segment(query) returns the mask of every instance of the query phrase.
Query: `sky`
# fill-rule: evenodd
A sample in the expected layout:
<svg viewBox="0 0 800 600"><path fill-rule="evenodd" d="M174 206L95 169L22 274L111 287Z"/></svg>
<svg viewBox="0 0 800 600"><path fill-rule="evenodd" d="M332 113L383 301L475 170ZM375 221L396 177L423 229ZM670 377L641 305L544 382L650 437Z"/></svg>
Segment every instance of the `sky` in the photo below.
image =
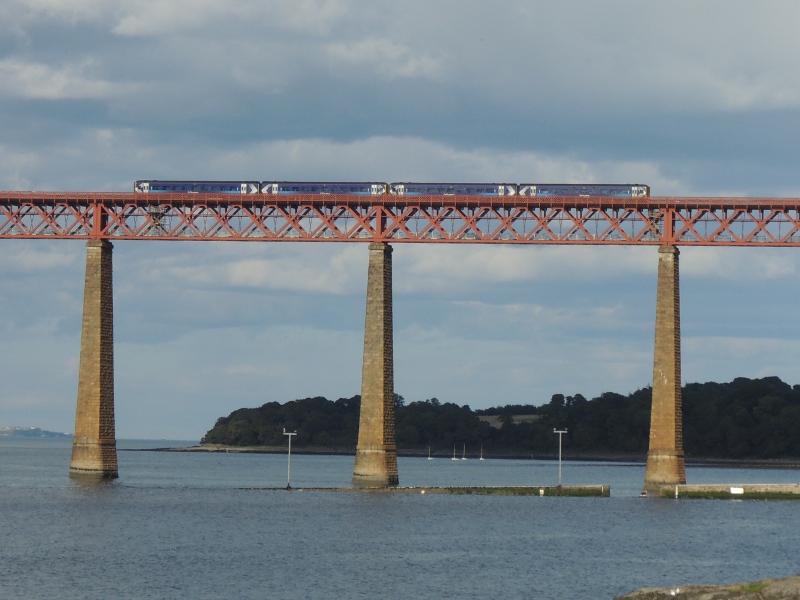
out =
<svg viewBox="0 0 800 600"><path fill-rule="evenodd" d="M645 183L653 196L800 196L800 36L800 6L797 2L580 0L404 0L127 0L4 0L0 5L0 190L129 191L138 179ZM116 437L197 440L232 410L313 396L348 397L360 393L367 259L367 244L164 242L114 243ZM477 409L506 404L543 404L555 393L593 397L609 390L625 394L652 384L657 254L656 247L495 246L394 244L395 391L409 402L433 398ZM792 385L800 383L799 250L793 249L684 248L681 252L681 315L684 383L777 375ZM70 433L74 427L86 245L82 241L0 240L0 426L32 426Z"/></svg>

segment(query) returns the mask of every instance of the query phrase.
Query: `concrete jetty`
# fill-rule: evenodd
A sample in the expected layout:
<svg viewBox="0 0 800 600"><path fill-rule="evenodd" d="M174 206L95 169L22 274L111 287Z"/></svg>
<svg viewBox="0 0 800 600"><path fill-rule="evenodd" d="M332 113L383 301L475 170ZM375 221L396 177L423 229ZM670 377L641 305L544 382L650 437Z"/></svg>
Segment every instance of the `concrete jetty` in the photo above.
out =
<svg viewBox="0 0 800 600"><path fill-rule="evenodd" d="M660 497L704 499L735 499L742 500L747 499L770 500L800 500L800 484L697 484L689 485L676 485L671 488L661 488Z"/></svg>
<svg viewBox="0 0 800 600"><path fill-rule="evenodd" d="M528 496L543 497L547 496L576 497L610 497L610 485L588 485L586 486L459 486L447 487L431 486L409 487L386 487L380 486L366 487L362 486L352 487L304 487L278 488L274 487L254 488L245 488L252 490L314 492L349 492L399 494L422 494L481 495L510 496Z"/></svg>

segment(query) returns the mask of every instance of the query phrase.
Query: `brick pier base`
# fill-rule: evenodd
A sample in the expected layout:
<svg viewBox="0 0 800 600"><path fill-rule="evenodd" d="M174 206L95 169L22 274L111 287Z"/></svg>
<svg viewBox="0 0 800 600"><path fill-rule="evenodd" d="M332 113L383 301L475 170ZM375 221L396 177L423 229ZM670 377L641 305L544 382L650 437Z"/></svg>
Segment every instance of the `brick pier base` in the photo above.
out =
<svg viewBox="0 0 800 600"><path fill-rule="evenodd" d="M70 477L114 478L118 476L118 469L115 434L114 399L112 244L105 240L90 240L87 244L87 255L76 420L70 469Z"/></svg>
<svg viewBox="0 0 800 600"><path fill-rule="evenodd" d="M656 492L663 487L686 483L682 430L681 360L680 337L679 252L675 246L659 247L658 278L651 419L649 445L645 477L645 489Z"/></svg>
<svg viewBox="0 0 800 600"><path fill-rule="evenodd" d="M369 260L360 412L359 432L353 478L353 485L364 487L385 487L399 485L395 437L393 369L392 271L391 246L384 243L372 243L369 247Z"/></svg>

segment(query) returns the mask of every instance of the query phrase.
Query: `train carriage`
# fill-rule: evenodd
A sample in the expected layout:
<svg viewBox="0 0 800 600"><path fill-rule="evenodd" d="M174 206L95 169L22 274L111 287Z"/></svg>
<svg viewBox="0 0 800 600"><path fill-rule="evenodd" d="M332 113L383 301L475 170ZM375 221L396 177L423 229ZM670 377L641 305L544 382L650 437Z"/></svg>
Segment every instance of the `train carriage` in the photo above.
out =
<svg viewBox="0 0 800 600"><path fill-rule="evenodd" d="M345 194L368 195L378 195L387 193L387 184L379 182L261 182L261 192L265 194Z"/></svg>
<svg viewBox="0 0 800 600"><path fill-rule="evenodd" d="M565 196L639 198L650 197L650 187L642 184L543 184L473 183L446 183L398 182L389 184L381 182L297 182L209 181L177 181L141 180L134 183L134 191L140 193L254 194L267 194L271 195L294 194L324 195L333 194L360 195L381 195L389 193L400 196L470 196L505 197L518 195L525 197L561 197Z"/></svg>
<svg viewBox="0 0 800 600"><path fill-rule="evenodd" d="M511 196L516 195L516 184L480 183L393 183L388 187L391 194L407 196L430 195L463 195L486 196Z"/></svg>
<svg viewBox="0 0 800 600"><path fill-rule="evenodd" d="M519 184L518 189L519 196L580 196L629 197L634 198L650 196L649 186L640 184Z"/></svg>
<svg viewBox="0 0 800 600"><path fill-rule="evenodd" d="M143 180L134 182L134 192L143 193L188 193L231 194L257 194L260 190L260 182L246 181L176 181Z"/></svg>

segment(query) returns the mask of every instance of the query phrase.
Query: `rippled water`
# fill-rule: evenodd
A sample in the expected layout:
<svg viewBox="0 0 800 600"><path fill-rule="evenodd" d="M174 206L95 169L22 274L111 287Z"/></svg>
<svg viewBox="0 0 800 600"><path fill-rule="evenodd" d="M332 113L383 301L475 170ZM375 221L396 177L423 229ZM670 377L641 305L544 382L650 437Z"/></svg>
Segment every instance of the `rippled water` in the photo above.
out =
<svg viewBox="0 0 800 600"><path fill-rule="evenodd" d="M563 484L610 484L612 498L565 498L357 494L242 489L286 486L286 457L277 455L199 454L124 451L166 443L119 441L120 480L98 485L79 484L67 478L70 442L0 440L0 598L609 598L642 587L704 582L719 583L795 574L800 570L797 549L800 545L800 502L658 500L637 498L645 473L642 465L564 462ZM553 485L557 480L557 463L541 461L471 460L400 458L399 467L402 485ZM292 456L292 486L348 486L352 473L353 457ZM689 468L689 482L798 482L800 471Z"/></svg>

